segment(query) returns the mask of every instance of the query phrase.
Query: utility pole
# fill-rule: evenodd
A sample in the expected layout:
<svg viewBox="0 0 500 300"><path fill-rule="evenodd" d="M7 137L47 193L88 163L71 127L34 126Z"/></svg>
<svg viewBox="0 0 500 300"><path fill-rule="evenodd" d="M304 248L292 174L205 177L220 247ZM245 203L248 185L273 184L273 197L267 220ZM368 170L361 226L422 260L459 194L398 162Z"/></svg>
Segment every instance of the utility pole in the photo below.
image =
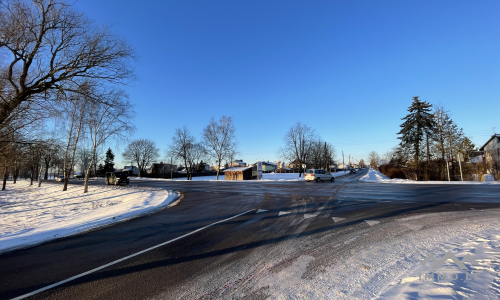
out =
<svg viewBox="0 0 500 300"><path fill-rule="evenodd" d="M173 164L172 160L172 156L171 158L171 162L170 166L171 174L171 181L173 178L173 167L172 162Z"/></svg>
<svg viewBox="0 0 500 300"><path fill-rule="evenodd" d="M346 168L345 167L344 154L342 149L343 162L344 172L345 174L345 170Z"/></svg>

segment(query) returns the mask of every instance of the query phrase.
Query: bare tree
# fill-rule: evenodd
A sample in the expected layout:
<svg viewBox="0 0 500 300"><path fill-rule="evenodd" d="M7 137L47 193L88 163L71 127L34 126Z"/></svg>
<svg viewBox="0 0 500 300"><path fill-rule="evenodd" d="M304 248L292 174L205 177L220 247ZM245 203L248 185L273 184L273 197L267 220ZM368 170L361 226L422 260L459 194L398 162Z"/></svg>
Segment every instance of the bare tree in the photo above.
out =
<svg viewBox="0 0 500 300"><path fill-rule="evenodd" d="M10 60L0 60L0 69L6 80L0 104L0 126L4 125L16 109L29 102L39 102L56 99L56 94L69 92L84 93L89 90L77 88L89 79L113 83L126 83L135 78L130 63L134 56L134 51L124 40L115 34L107 26L97 26L84 15L73 10L70 5L52 0L12 0L0 2L0 54L10 54Z"/></svg>
<svg viewBox="0 0 500 300"><path fill-rule="evenodd" d="M380 160L380 157L378 153L374 151L371 151L368 156L369 156L368 158L370 162L370 167L374 169L376 169L379 164Z"/></svg>
<svg viewBox="0 0 500 300"><path fill-rule="evenodd" d="M64 126L66 129L68 136L65 150L63 163L64 181L63 191L66 191L70 175L73 170L76 149L84 128L83 128L86 118L85 110L88 105L88 98L83 95L77 94L72 94L71 96L80 99L77 101L76 100L66 102L62 115L62 119L65 124Z"/></svg>
<svg viewBox="0 0 500 300"><path fill-rule="evenodd" d="M193 161L192 156L192 151L195 144L195 138L190 133L186 126L176 129L173 137L172 138L172 143L170 146L170 151L171 155L179 159L184 161L187 173L187 180L191 180L192 164Z"/></svg>
<svg viewBox="0 0 500 300"><path fill-rule="evenodd" d="M284 146L280 148L279 152L281 157L285 160L291 161L295 164L299 164L299 178L304 171L303 165L307 162L311 154L312 146L317 137L315 131L307 125L298 122L293 126L292 126L286 134L284 138Z"/></svg>
<svg viewBox="0 0 500 300"><path fill-rule="evenodd" d="M131 122L133 115L132 107L123 91L119 90L111 90L110 92L102 93L101 101L93 101L88 105L87 114L87 120L88 132L92 146L92 153L91 160L86 171L84 187L84 193L88 193L88 181L92 167L97 155L97 148L104 144L110 138L126 139L128 135L130 135L134 129Z"/></svg>
<svg viewBox="0 0 500 300"><path fill-rule="evenodd" d="M146 168L153 162L158 160L159 154L159 150L156 146L155 142L151 140L145 139L138 139L134 140L128 144L123 154L122 154L124 162L135 162L140 172L139 177L146 172Z"/></svg>
<svg viewBox="0 0 500 300"><path fill-rule="evenodd" d="M207 158L208 152L207 150L202 143L194 143L191 149L190 161L191 161L190 165L193 167L194 171L199 171L201 167L201 163Z"/></svg>
<svg viewBox="0 0 500 300"><path fill-rule="evenodd" d="M231 117L222 116L217 123L213 117L203 132L204 142L210 154L215 160L218 167L217 170L217 179L218 181L220 169L222 161L226 158L229 153L237 147L237 143L235 133L235 128Z"/></svg>

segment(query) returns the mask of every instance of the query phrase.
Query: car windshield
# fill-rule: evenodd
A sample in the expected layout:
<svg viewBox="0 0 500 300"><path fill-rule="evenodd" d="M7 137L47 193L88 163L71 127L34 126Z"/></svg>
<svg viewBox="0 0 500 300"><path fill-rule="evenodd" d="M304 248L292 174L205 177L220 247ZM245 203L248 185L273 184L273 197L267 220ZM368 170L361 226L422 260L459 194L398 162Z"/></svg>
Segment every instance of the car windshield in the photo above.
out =
<svg viewBox="0 0 500 300"><path fill-rule="evenodd" d="M311 170L309 170L305 173L307 174L311 174L314 172Z"/></svg>

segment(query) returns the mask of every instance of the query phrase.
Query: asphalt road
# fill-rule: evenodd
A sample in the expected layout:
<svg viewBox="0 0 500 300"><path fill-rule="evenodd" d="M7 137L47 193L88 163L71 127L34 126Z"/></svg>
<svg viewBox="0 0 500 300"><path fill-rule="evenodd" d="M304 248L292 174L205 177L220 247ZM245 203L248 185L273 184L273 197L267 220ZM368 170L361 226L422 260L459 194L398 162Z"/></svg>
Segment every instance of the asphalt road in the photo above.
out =
<svg viewBox="0 0 500 300"><path fill-rule="evenodd" d="M338 177L335 182L237 182L131 181L132 186L156 187L181 191L183 198L177 206L149 215L91 232L58 240L35 247L0 255L0 299L11 299L40 289L190 233L205 226L242 214L237 217L216 224L182 238L31 296L34 299L185 299L234 298L265 299L268 295L265 287L254 286L253 282L266 273L279 271L305 253L319 257L308 269L305 277L316 277L325 265L340 261L361 245L354 243L344 244L333 252L328 250L346 237L362 232L366 237L364 244L378 242L388 238L378 225L397 217L433 212L461 211L500 208L500 187L493 185L417 185L364 183L356 180L365 172ZM397 234L408 234L401 229Z"/></svg>

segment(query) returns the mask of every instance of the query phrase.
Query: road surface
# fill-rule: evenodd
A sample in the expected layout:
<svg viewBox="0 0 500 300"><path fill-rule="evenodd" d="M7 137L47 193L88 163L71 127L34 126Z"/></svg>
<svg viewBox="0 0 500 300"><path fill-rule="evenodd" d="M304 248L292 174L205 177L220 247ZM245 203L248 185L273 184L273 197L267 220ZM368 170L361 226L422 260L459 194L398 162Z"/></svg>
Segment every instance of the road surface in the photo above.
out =
<svg viewBox="0 0 500 300"><path fill-rule="evenodd" d="M316 257L301 277L305 280L321 275L325 268L340 262L361 247L386 240L395 235L411 234L411 229L383 227L396 218L428 213L456 211L487 210L500 208L499 187L494 185L426 185L366 183L357 181L367 170L337 178L336 182L202 182L134 180L130 185L162 188L180 191L183 198L177 206L149 215L98 230L58 240L35 247L0 255L0 299L11 299L42 289L46 289L30 296L30 299L230 299L240 298L264 299L270 295L269 286L263 285L267 277L297 262L305 255ZM362 241L345 242L350 236L366 236ZM74 276L80 277L60 284Z"/></svg>

